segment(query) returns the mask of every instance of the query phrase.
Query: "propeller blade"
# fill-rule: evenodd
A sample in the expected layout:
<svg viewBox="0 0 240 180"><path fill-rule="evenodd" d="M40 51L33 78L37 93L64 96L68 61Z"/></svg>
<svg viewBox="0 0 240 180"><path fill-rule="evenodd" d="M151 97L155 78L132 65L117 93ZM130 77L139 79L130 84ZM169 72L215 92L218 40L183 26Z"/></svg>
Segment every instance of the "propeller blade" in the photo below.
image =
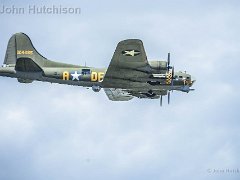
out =
<svg viewBox="0 0 240 180"><path fill-rule="evenodd" d="M168 68L170 65L170 53L168 53Z"/></svg>
<svg viewBox="0 0 240 180"><path fill-rule="evenodd" d="M168 104L170 104L170 92L168 92Z"/></svg>
<svg viewBox="0 0 240 180"><path fill-rule="evenodd" d="M174 79L174 72L175 74L174 69L174 65L172 68L172 79Z"/></svg>
<svg viewBox="0 0 240 180"><path fill-rule="evenodd" d="M171 85L171 89L173 92L174 81L175 77L174 79L174 65L172 68L172 74Z"/></svg>
<svg viewBox="0 0 240 180"><path fill-rule="evenodd" d="M160 106L162 106L162 94L160 97Z"/></svg>

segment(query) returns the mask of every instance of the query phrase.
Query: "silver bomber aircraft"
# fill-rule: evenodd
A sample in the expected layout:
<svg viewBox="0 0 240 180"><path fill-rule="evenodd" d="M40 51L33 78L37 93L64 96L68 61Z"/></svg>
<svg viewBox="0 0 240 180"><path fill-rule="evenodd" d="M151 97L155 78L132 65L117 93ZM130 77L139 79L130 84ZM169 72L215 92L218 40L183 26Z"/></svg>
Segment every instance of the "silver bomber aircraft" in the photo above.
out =
<svg viewBox="0 0 240 180"><path fill-rule="evenodd" d="M137 39L130 39L119 42L113 56L108 68L96 68L84 66L74 65L56 62L49 60L41 55L34 47L29 37L23 33L16 33L9 40L3 66L0 69L0 76L15 78L21 83L31 83L34 81L39 81L71 85L76 86L91 87L94 92L98 92L103 88L109 99L113 101L128 101L135 97L139 98L160 99L160 103L162 106L162 97L166 95L168 96L168 104L170 101L170 92L175 90L176 91L188 92L192 90L191 87L195 81L190 74L183 72L174 72L174 67L170 65L170 55L169 53L167 61L148 61L147 58L142 41Z"/></svg>

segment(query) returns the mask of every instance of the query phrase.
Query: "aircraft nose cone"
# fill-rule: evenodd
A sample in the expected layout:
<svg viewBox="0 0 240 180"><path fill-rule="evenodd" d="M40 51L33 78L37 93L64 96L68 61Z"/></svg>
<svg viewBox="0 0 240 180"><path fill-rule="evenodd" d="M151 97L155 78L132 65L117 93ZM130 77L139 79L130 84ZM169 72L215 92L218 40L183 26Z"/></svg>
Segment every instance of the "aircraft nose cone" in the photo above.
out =
<svg viewBox="0 0 240 180"><path fill-rule="evenodd" d="M196 78L192 76L191 77L191 86L196 82Z"/></svg>

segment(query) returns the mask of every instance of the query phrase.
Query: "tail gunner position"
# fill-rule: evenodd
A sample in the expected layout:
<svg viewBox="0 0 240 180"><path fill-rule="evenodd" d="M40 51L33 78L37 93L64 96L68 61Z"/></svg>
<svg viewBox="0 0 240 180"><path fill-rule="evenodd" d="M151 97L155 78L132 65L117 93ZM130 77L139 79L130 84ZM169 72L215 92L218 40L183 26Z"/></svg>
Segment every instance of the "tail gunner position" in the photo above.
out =
<svg viewBox="0 0 240 180"><path fill-rule="evenodd" d="M103 88L109 99L115 101L128 101L135 97L142 98L156 99L160 98L160 102L162 105L162 96L168 95L168 104L170 101L170 91L176 90L177 91L188 92L192 90L191 87L195 81L190 74L183 72L174 72L174 67L170 66L170 54L168 54L168 61L148 61L147 58L142 41L137 39L131 39L122 41L118 44L108 68L97 68L61 63L49 60L41 55L34 47L29 37L23 33L17 33L12 36L9 41L3 66L0 69L0 76L15 78L21 83L31 83L34 81L39 81L63 84L78 86L91 87L94 92L99 92Z"/></svg>

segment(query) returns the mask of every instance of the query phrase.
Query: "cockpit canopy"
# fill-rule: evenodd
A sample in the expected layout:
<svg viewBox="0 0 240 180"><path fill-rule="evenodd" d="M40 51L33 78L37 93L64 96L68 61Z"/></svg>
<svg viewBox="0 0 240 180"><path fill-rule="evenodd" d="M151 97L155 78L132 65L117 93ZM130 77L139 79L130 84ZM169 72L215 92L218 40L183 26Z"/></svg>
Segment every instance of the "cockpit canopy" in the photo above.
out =
<svg viewBox="0 0 240 180"><path fill-rule="evenodd" d="M191 75L186 73L187 72L178 71L180 72L175 72L174 78L177 79L190 80L191 80Z"/></svg>

